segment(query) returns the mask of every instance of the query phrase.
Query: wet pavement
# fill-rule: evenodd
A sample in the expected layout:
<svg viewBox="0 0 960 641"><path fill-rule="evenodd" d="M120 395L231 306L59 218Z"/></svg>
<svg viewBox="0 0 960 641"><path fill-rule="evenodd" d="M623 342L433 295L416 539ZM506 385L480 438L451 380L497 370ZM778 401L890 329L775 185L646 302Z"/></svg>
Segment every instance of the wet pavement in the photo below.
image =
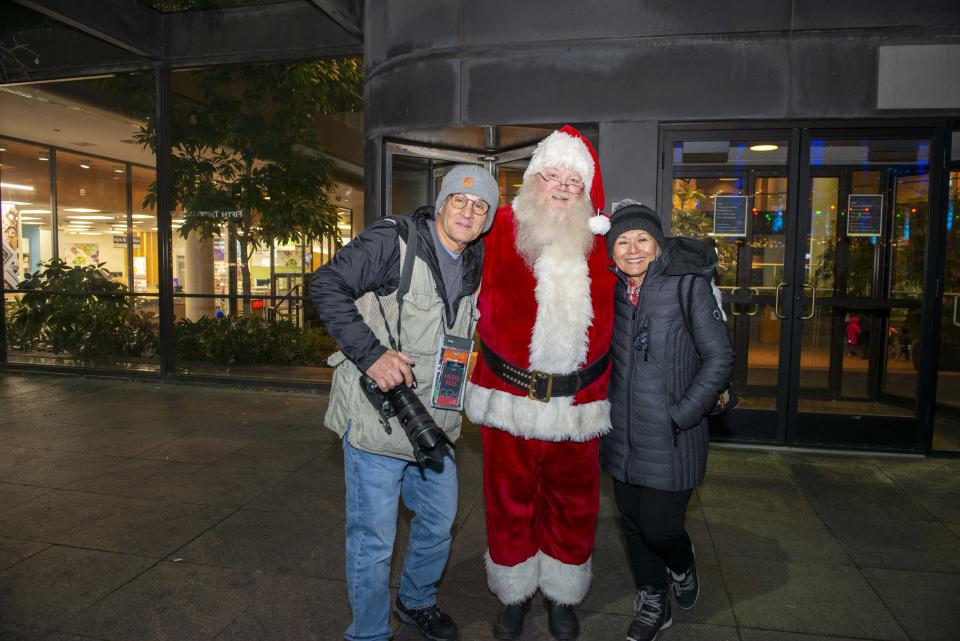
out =
<svg viewBox="0 0 960 641"><path fill-rule="evenodd" d="M326 394L0 372L0 640L33 641L274 641L338 640L350 620L344 580L342 452L335 436L321 426ZM960 459L871 456L715 447L711 451L707 480L695 493L687 517L702 580L701 600L688 613L674 608L674 625L659 638L665 641L825 641L844 639L950 641L960 638ZM482 560L485 544L479 435L469 426L457 449L461 496L451 558L440 590L441 605L459 622L462 641L487 640L499 605L486 588ZM592 589L580 609L583 641L622 640L632 615L632 584L625 560L609 479L604 479ZM532 610L522 640L550 640L542 607ZM410 515L402 511L396 550L403 548ZM396 640L419 640L417 632L398 625Z"/></svg>

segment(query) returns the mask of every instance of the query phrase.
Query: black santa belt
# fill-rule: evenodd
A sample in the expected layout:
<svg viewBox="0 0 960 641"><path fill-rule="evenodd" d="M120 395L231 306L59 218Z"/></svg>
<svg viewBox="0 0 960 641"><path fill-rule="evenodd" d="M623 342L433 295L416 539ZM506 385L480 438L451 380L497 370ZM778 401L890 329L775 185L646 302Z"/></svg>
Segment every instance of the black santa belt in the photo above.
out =
<svg viewBox="0 0 960 641"><path fill-rule="evenodd" d="M609 351L598 359L581 369L569 374L560 375L537 370L528 370L515 365L504 359L491 350L484 342L480 340L480 351L489 368L501 379L519 389L526 391L529 398L546 403L554 396L562 397L572 396L595 381L605 372L610 361Z"/></svg>

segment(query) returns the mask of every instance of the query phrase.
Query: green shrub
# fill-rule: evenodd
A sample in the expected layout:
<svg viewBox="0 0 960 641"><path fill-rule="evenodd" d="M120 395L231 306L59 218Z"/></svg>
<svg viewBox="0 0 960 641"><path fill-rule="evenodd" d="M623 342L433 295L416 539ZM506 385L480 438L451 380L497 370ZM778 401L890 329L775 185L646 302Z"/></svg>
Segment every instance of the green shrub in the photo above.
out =
<svg viewBox="0 0 960 641"><path fill-rule="evenodd" d="M50 351L56 354L66 352L80 359L117 355L137 357L151 356L158 351L158 326L154 315L136 308L125 287L107 277L99 265L71 266L58 258L41 264L40 269L18 284L18 289L30 291L13 300L7 320L8 340L13 349Z"/></svg>
<svg viewBox="0 0 960 641"><path fill-rule="evenodd" d="M322 328L300 327L288 320L269 322L257 317L237 317L225 316L221 318L203 317L196 321L181 319L176 325L177 361L210 362L231 365L258 364L324 366L327 357L338 348L335 342Z"/></svg>

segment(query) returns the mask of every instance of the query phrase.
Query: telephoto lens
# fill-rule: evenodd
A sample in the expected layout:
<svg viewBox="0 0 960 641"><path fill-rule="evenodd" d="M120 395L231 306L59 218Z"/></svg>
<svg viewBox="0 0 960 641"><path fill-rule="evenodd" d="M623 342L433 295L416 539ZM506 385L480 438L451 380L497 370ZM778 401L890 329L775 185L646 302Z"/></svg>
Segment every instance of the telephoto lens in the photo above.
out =
<svg viewBox="0 0 960 641"><path fill-rule="evenodd" d="M435 422L413 390L405 385L401 384L386 392L386 396L399 422L405 431L413 447L414 453L419 465L423 466L427 460L437 463L441 463L447 447L453 449L454 445Z"/></svg>

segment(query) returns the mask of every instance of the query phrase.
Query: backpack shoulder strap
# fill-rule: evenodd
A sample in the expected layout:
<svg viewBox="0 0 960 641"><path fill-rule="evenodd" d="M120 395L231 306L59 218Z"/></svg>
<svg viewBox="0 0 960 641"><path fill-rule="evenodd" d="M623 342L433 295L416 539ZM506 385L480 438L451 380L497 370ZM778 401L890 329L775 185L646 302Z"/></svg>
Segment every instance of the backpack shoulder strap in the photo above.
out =
<svg viewBox="0 0 960 641"><path fill-rule="evenodd" d="M402 252L403 256L400 278L396 292L398 304L402 306L402 301L403 297L409 290L412 279L414 260L417 254L419 235L416 224L416 220L412 220L406 221L407 237L405 251Z"/></svg>
<svg viewBox="0 0 960 641"><path fill-rule="evenodd" d="M684 295L683 286L686 274L681 276L678 280L677 289L678 302L685 327L692 338L694 334L693 329L693 323L691 315L693 292L695 284L697 278L705 278L700 274L692 274L692 278L688 279L689 284Z"/></svg>

